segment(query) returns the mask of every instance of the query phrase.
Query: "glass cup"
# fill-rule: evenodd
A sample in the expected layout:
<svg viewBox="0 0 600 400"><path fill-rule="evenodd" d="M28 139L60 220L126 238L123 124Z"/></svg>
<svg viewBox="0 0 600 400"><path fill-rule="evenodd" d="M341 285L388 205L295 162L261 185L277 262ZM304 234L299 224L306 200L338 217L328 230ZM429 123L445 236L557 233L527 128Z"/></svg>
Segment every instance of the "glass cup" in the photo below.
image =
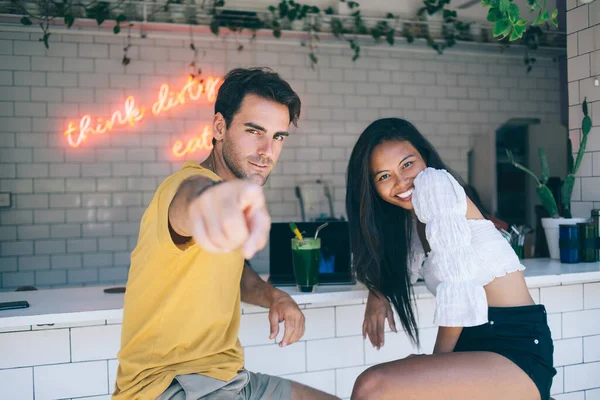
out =
<svg viewBox="0 0 600 400"><path fill-rule="evenodd" d="M300 240L293 237L292 244L293 266L296 284L298 288L301 292L312 292L318 283L318 279L321 251L321 239L307 238Z"/></svg>

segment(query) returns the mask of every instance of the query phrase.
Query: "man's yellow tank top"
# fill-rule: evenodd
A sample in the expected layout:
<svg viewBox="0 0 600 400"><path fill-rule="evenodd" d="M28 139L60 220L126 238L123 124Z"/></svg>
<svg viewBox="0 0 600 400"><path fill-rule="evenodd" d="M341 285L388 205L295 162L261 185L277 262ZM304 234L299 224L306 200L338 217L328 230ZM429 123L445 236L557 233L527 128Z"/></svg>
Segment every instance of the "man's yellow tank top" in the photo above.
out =
<svg viewBox="0 0 600 400"><path fill-rule="evenodd" d="M238 336L240 321L240 283L244 261L241 251L224 254L210 254L192 242L183 247L175 245L170 236L168 220L168 208L180 184L192 176L202 175L216 181L219 177L196 163L188 161L179 171L169 177L160 185L142 218L137 246L132 253L125 298L120 352L118 354L119 365L113 399L156 399L170 384L176 375L195 373L226 381L232 379L243 366L243 352Z"/></svg>

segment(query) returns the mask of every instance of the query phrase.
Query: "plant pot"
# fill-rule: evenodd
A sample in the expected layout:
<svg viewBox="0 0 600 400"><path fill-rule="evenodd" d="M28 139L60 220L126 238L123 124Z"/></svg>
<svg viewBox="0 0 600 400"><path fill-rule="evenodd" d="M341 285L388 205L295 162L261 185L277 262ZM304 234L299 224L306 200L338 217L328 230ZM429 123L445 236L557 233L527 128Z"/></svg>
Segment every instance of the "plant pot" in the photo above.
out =
<svg viewBox="0 0 600 400"><path fill-rule="evenodd" d="M542 218L541 220L544 230L551 259L560 259L559 236L559 225L573 225L584 222L589 220L585 218Z"/></svg>

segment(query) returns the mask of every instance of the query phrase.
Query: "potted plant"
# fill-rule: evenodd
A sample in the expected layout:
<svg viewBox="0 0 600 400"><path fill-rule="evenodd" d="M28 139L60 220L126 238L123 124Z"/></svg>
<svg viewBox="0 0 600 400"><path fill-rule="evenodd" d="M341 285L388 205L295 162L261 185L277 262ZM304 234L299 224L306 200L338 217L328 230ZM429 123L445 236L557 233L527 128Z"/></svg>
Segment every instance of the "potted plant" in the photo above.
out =
<svg viewBox="0 0 600 400"><path fill-rule="evenodd" d="M585 222L587 218L572 218L571 211L571 199L575 181L575 177L583 159L587 142L587 138L592 126L592 121L588 114L588 108L586 98L582 105L582 110L584 115L581 128L582 136L580 145L576 160L573 159L572 145L571 138L568 139L568 173L561 185L560 196L560 202L556 200L551 191L547 186L550 174L547 158L543 148L538 148L542 169L542 175L540 179L530 170L524 166L514 161L512 153L507 149L507 154L512 164L527 173L535 179L536 183L536 191L543 206L551 217L542 219L541 221L544 228L551 259L560 259L559 244L559 225L568 224L575 224L581 222ZM558 206L559 202L561 207Z"/></svg>

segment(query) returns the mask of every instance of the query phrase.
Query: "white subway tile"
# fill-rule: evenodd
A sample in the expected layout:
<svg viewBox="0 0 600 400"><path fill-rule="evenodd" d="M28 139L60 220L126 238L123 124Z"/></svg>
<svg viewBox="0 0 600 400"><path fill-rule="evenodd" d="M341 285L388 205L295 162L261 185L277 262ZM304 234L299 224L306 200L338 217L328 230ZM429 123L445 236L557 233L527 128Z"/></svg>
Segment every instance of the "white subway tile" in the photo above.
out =
<svg viewBox="0 0 600 400"><path fill-rule="evenodd" d="M583 346L582 338L575 338L571 339L554 340L554 366L561 366L579 364L583 362Z"/></svg>
<svg viewBox="0 0 600 400"><path fill-rule="evenodd" d="M330 338L335 336L335 316L333 307L326 308L307 309L303 311L305 316L305 333L301 340L309 340Z"/></svg>
<svg viewBox="0 0 600 400"><path fill-rule="evenodd" d="M541 288L540 302L544 305L548 313L553 313L569 311L583 310L583 285L579 285L572 285Z"/></svg>
<svg viewBox="0 0 600 400"><path fill-rule="evenodd" d="M35 385L35 400L48 400L108 394L108 378L107 365L106 361L98 361L92 362L74 363L34 367Z"/></svg>
<svg viewBox="0 0 600 400"><path fill-rule="evenodd" d="M595 362L564 367L565 372L565 392L569 392L581 390L597 388L600 387L600 362Z"/></svg>
<svg viewBox="0 0 600 400"><path fill-rule="evenodd" d="M556 400L585 400L585 392L581 391L580 392L576 392L561 394L552 397Z"/></svg>
<svg viewBox="0 0 600 400"><path fill-rule="evenodd" d="M58 330L19 332L2 334L0 342L0 352L3 356L0 359L0 368L12 368L26 366L49 364L65 362L69 362L70 358L69 341L69 332L66 328Z"/></svg>
<svg viewBox="0 0 600 400"><path fill-rule="evenodd" d="M307 370L311 371L362 365L364 362L364 356L362 344L363 340L362 336L353 336L355 337L336 338L310 341L306 342L307 348Z"/></svg>
<svg viewBox="0 0 600 400"><path fill-rule="evenodd" d="M325 371L302 373L300 374L286 375L282 377L313 388L330 394L335 395L336 389L335 390L336 383L334 370L328 370L330 371Z"/></svg>
<svg viewBox="0 0 600 400"><path fill-rule="evenodd" d="M564 392L564 368L562 367L558 367L557 369L556 367L557 373L554 377L551 389L551 393L552 395L562 393Z"/></svg>
<svg viewBox="0 0 600 400"><path fill-rule="evenodd" d="M600 309L593 310L588 310L562 313L562 322L563 326L562 330L563 338L567 338L600 334Z"/></svg>
<svg viewBox="0 0 600 400"><path fill-rule="evenodd" d="M585 399L588 400L600 400L600 389L593 389L591 390L586 390L585 393Z"/></svg>
<svg viewBox="0 0 600 400"><path fill-rule="evenodd" d="M298 373L306 371L306 343L311 343L301 341L285 347L280 347L276 345L244 347L245 359L245 366L249 371L275 375L280 375Z"/></svg>
<svg viewBox="0 0 600 400"><path fill-rule="evenodd" d="M118 360L114 359L112 360L108 360L108 385L109 393L110 393L114 392L116 380L117 372L119 364L118 365Z"/></svg>
<svg viewBox="0 0 600 400"><path fill-rule="evenodd" d="M376 364L400 359L417 352L407 335L402 330L398 333L386 333L384 347L378 350L374 348L369 340L364 340L365 352L365 362L368 364Z"/></svg>
<svg viewBox="0 0 600 400"><path fill-rule="evenodd" d="M266 314L262 308L261 309L263 312L255 314L245 314L241 316L239 338L243 346L250 346L266 344L272 344L274 339L269 339L270 331L270 325L267 312ZM279 329L283 330L283 324L281 324Z"/></svg>
<svg viewBox="0 0 600 400"><path fill-rule="evenodd" d="M339 306L335 308L336 332L336 336L340 337L345 336L353 336L362 335L362 327L366 305L364 304L358 304L360 305L344 306Z"/></svg>
<svg viewBox="0 0 600 400"><path fill-rule="evenodd" d="M589 362L600 361L600 335L593 336L583 337L583 346L584 362L589 363Z"/></svg>
<svg viewBox="0 0 600 400"><path fill-rule="evenodd" d="M32 368L19 368L17 369L12 369L0 370L0 388L2 388L2 398L6 399L25 400L33 400L33 372Z"/></svg>
<svg viewBox="0 0 600 400"><path fill-rule="evenodd" d="M588 284L584 284L584 309L593 309L600 308L600 283L590 283ZM596 103L599 104L599 109L600 107L600 103Z"/></svg>
<svg viewBox="0 0 600 400"><path fill-rule="evenodd" d="M342 398L350 397L353 388L356 380L360 374L366 370L369 366L365 365L363 366L348 368L336 369L336 395Z"/></svg>
<svg viewBox="0 0 600 400"><path fill-rule="evenodd" d="M552 338L554 340L563 338L562 337L562 315L561 313L558 313L554 314L547 314L548 325L550 329Z"/></svg>
<svg viewBox="0 0 600 400"><path fill-rule="evenodd" d="M103 325L99 326L71 328L71 353L73 362L80 361L86 361L115 358L120 347L121 325Z"/></svg>

